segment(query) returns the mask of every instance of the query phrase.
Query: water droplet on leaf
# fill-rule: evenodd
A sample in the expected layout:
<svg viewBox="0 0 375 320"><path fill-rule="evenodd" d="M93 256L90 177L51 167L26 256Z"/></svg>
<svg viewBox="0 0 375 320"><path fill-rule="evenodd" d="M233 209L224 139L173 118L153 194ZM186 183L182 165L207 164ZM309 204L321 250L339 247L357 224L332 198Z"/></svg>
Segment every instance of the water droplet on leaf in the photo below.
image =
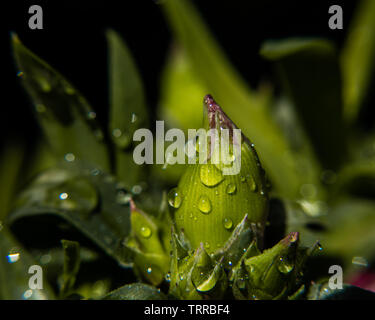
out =
<svg viewBox="0 0 375 320"><path fill-rule="evenodd" d="M125 132L118 128L116 128L112 130L112 135L114 139L113 139L115 143L118 147L122 149L126 148L130 145L131 141L131 139L129 135Z"/></svg>
<svg viewBox="0 0 375 320"><path fill-rule="evenodd" d="M279 260L277 267L280 272L284 274L288 274L289 273L293 270L294 266L287 258L280 257Z"/></svg>
<svg viewBox="0 0 375 320"><path fill-rule="evenodd" d="M134 113L132 113L131 119L131 123L135 123L136 122L138 118L136 114Z"/></svg>
<svg viewBox="0 0 375 320"><path fill-rule="evenodd" d="M142 236L142 237L146 238L150 238L152 234L152 232L150 228L145 226L144 226L142 227L141 228L140 232Z"/></svg>
<svg viewBox="0 0 375 320"><path fill-rule="evenodd" d="M68 162L73 162L75 159L75 155L72 153L67 153L66 155L65 153L64 159Z"/></svg>
<svg viewBox="0 0 375 320"><path fill-rule="evenodd" d="M51 192L48 192L45 200L46 204L56 208L60 208L66 210L73 210L84 213L88 213L92 211L96 206L98 202L98 197L97 192L93 185L89 181L85 179L79 179L75 178L62 183L51 190Z"/></svg>

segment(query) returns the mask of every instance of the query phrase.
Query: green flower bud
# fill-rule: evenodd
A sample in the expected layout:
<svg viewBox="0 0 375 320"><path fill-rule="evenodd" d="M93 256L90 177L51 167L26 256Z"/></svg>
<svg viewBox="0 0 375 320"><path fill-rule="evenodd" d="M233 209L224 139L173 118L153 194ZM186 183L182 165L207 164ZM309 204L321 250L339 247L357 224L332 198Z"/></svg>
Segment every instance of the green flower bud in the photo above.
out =
<svg viewBox="0 0 375 320"><path fill-rule="evenodd" d="M276 299L285 298L295 292L301 276L301 269L305 259L306 253L305 249L300 249L298 245L299 236L298 232L292 232L270 249L264 250L262 254L257 255L241 260L238 266L234 268L232 277L234 294L237 298L248 299Z"/></svg>
<svg viewBox="0 0 375 320"><path fill-rule="evenodd" d="M254 223L260 234L263 234L267 213L267 193L264 173L253 145L248 139L241 134L239 141L235 141L234 124L212 98L209 94L204 100L207 111L209 129L217 129L220 139L224 133L224 129L228 129L229 135L229 146L223 146L222 141L214 146L221 148L228 147L230 160L220 157L219 162L213 161L216 150L209 149L207 163L195 163L188 166L177 187L169 193L169 202L175 209L175 222L178 230L183 230L193 249L199 248L202 242L208 254L220 250L231 235L234 229L246 215L249 222ZM239 154L234 151L241 149L240 162L235 158ZM232 171L236 174L224 174L224 169L227 169L226 173ZM212 142L207 145L212 146Z"/></svg>
<svg viewBox="0 0 375 320"><path fill-rule="evenodd" d="M126 240L124 244L125 248L130 251L133 258L134 266L134 271L141 277L149 281L154 285L159 285L163 280L169 268L169 256L162 239L162 229L159 222L153 217L148 215L136 207L135 203L131 199L131 235Z"/></svg>
<svg viewBox="0 0 375 320"><path fill-rule="evenodd" d="M208 299L212 298L219 299L224 295L228 285L227 277L222 264L222 260L216 261L208 254L202 244L194 251L188 250L189 244L183 240L183 234L177 235L173 230L172 235L172 249L171 272L169 273L170 281L170 295L174 296L180 299Z"/></svg>

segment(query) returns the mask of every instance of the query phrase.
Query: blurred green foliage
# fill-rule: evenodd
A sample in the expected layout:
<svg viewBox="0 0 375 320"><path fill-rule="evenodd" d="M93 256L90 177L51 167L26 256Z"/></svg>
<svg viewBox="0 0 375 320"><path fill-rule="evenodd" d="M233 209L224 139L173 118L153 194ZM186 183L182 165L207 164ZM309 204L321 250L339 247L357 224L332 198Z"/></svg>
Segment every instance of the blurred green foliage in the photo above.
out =
<svg viewBox="0 0 375 320"><path fill-rule="evenodd" d="M351 27L347 41L341 52L327 39L296 38L265 42L260 51L261 55L274 64L284 89L282 96L274 95L272 83L264 84L257 89L248 86L231 64L199 14L188 0L166 0L161 7L174 35L172 49L161 80L161 90L158 114L170 127L197 128L202 120L201 102L204 95L210 92L224 108L228 115L254 143L271 184L271 197L279 202L279 207L271 206L266 236L277 230L285 235L292 231L300 232L302 244L311 245L319 239L324 251L310 265L324 266L310 272L308 280L326 278L330 263L343 264L347 277L361 269L352 263L353 257L361 257L371 267L375 257L375 133L359 131L358 117L373 76L375 42L374 31L375 4L372 0L362 1ZM150 125L142 81L127 46L115 31L109 29L107 36L109 55L109 122L107 128L101 128L89 103L64 77L23 45L16 35L12 35L13 51L22 84L33 102L36 117L47 138L40 143L31 165L25 172L23 143L9 143L1 159L0 174L3 187L0 197L0 299L41 299L68 298L73 292L82 298L127 299L162 299L167 297L158 290L146 284L127 284L135 278L130 269L125 269L126 281L121 273L98 274L88 279L79 270L88 266L95 270L101 261L108 260L125 267L133 267L136 255L143 264L146 259L138 244L132 247L137 253L129 252L129 237L132 233L130 206L131 198L152 217L159 217L166 205L161 193L176 184L184 167L169 166L164 170L157 166L152 169L135 165L132 156L132 136L135 130ZM45 289L28 293L27 281L29 277L27 266L40 263L48 269ZM323 284L311 285L307 298L314 299L353 297L362 294L348 287L342 293L322 291ZM41 243L34 243L26 231L38 225L46 234ZM157 245L161 252L168 247L162 235ZM10 254L18 254L19 259L12 263L5 259ZM46 256L57 258L53 262L46 261ZM141 278L148 278L141 272L137 272ZM104 265L111 270L110 261ZM49 227L56 233L48 233Z"/></svg>

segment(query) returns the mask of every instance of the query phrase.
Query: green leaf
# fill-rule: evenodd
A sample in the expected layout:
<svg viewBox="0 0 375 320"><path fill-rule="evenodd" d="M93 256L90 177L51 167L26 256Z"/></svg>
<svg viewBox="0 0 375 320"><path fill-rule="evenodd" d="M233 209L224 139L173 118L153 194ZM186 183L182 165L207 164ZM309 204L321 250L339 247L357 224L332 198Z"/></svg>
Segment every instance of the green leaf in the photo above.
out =
<svg viewBox="0 0 375 320"><path fill-rule="evenodd" d="M103 140L103 133L95 119L96 114L82 95L62 76L45 62L39 58L22 44L16 35L13 35L12 40L14 55L17 66L20 71L19 75L25 88L34 104L37 118L46 136L48 141L60 159L67 154L72 154L76 158L98 166L103 169L109 169L109 161L106 146Z"/></svg>
<svg viewBox="0 0 375 320"><path fill-rule="evenodd" d="M21 169L24 156L24 148L23 144L19 141L13 141L6 144L4 148L3 153L0 164L0 179L1 183L0 198L0 221L6 218L6 217L9 212L14 195L15 190L18 185L18 179L17 179L20 174Z"/></svg>
<svg viewBox="0 0 375 320"><path fill-rule="evenodd" d="M294 154L282 133L273 120L269 109L270 99L270 90L262 90L258 93L249 89L241 77L232 67L205 25L202 19L188 0L174 1L168 0L163 3L164 10L177 39L186 52L196 75L209 90L219 103L224 106L228 115L244 133L254 142L262 162L276 190L285 196L293 198L298 194L301 183L314 182L318 175L315 166L309 158L303 159L309 163L302 176L300 172Z"/></svg>
<svg viewBox="0 0 375 320"><path fill-rule="evenodd" d="M161 97L159 103L159 109L160 119L164 119L169 127L174 128L179 128L183 130L187 133L188 129L198 128L202 126L203 120L202 114L203 114L202 98L206 95L208 91L202 83L202 80L194 72L192 64L184 49L175 44L169 54L166 65L164 68L161 83ZM179 110L185 110L182 112Z"/></svg>
<svg viewBox="0 0 375 320"><path fill-rule="evenodd" d="M303 39L293 38L284 40L269 41L264 44L261 50L261 54L268 59L275 62L286 90L294 104L296 112L315 150L325 169L335 169L342 161L346 153L346 143L342 115L341 80L339 63L335 48L329 41L318 39Z"/></svg>
<svg viewBox="0 0 375 320"><path fill-rule="evenodd" d="M129 50L118 34L112 30L107 30L107 38L109 50L109 76L110 98L110 122L109 124L110 134L115 146L116 170L117 175L126 185L129 188L138 183L142 176L142 172L145 168L136 164L133 159L131 145L133 137L133 133L140 128L147 128L149 119L145 100L145 96L142 81Z"/></svg>
<svg viewBox="0 0 375 320"><path fill-rule="evenodd" d="M357 117L371 81L372 73L374 69L375 53L375 2L371 0L363 0L360 3L349 30L348 38L342 52L341 59L343 78L344 113L345 119L349 122L354 122Z"/></svg>
<svg viewBox="0 0 375 320"><path fill-rule="evenodd" d="M111 292L102 298L104 300L165 300L168 298L159 290L152 286L140 283L135 283L133 284L129 284L119 288Z"/></svg>
<svg viewBox="0 0 375 320"><path fill-rule="evenodd" d="M344 262L348 265L347 272L351 266L353 257L362 257L370 262L375 256L375 235L373 231L375 226L375 201L360 199L344 199L336 203L332 208L327 218L327 232L321 235L321 242L325 253L333 255L338 255L344 259Z"/></svg>
<svg viewBox="0 0 375 320"><path fill-rule="evenodd" d="M43 289L35 289L31 290L29 286L29 281L35 272L29 273L29 268L36 264L28 253L20 245L14 238L5 226L0 225L0 299L13 300L29 299L34 300L39 300L54 299L55 297L53 292L46 281L43 274Z"/></svg>
<svg viewBox="0 0 375 320"><path fill-rule="evenodd" d="M344 284L342 289L330 289L328 283L318 283L312 285L309 290L307 298L310 300L349 300L347 299L354 300L375 300L375 293L352 285Z"/></svg>
<svg viewBox="0 0 375 320"><path fill-rule="evenodd" d="M110 256L124 266L130 266L131 262L121 249L121 242L130 234L130 219L129 194L117 183L113 177L101 172L95 168L82 167L78 164L70 164L48 170L39 176L18 198L15 210L9 215L9 223L13 223L17 220L23 218L44 215L55 215L66 221L91 240Z"/></svg>
<svg viewBox="0 0 375 320"><path fill-rule="evenodd" d="M64 254L64 262L63 273L62 277L63 280L60 292L61 297L65 297L69 294L75 283L76 277L79 270L80 264L80 247L78 242L74 241L65 240L61 240L63 248Z"/></svg>

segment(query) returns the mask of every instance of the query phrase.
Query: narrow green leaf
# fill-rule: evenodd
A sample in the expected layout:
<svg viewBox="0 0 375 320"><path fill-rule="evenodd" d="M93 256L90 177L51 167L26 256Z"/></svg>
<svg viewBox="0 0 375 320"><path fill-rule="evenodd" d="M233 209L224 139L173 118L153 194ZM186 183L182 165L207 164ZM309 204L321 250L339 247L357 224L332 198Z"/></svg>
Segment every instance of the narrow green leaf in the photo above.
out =
<svg viewBox="0 0 375 320"><path fill-rule="evenodd" d="M115 146L116 168L117 176L130 188L135 184L140 181L144 168L134 163L131 146L134 132L139 128L147 128L149 119L146 106L145 97L142 81L129 50L118 34L112 30L107 30L107 36L109 55L110 111L110 121L109 126L110 134Z"/></svg>
<svg viewBox="0 0 375 320"><path fill-rule="evenodd" d="M0 179L1 183L0 194L0 221L4 219L9 212L14 195L15 189L18 184L18 177L20 173L23 157L24 159L24 148L23 144L19 141L13 141L5 145L1 159L0 166Z"/></svg>
<svg viewBox="0 0 375 320"><path fill-rule="evenodd" d="M19 197L15 205L15 209L9 216L9 224L19 219L41 215L55 215L66 221L91 240L110 256L124 266L130 266L131 262L121 249L122 241L130 234L130 212L128 194L112 177L101 172L97 169L84 169L79 166L75 168L69 163L68 167L64 166L51 169L40 175Z"/></svg>
<svg viewBox="0 0 375 320"><path fill-rule="evenodd" d="M45 62L39 58L22 44L16 35L13 35L12 40L14 55L19 72L19 76L35 107L36 115L39 122L47 137L48 141L60 159L67 154L73 154L76 158L98 166L103 169L109 170L109 162L107 150L103 140L103 133L95 119L96 114L92 109L84 98L67 80Z"/></svg>
<svg viewBox="0 0 375 320"><path fill-rule="evenodd" d="M375 300L375 293L358 287L347 284L344 284L342 289L330 289L328 283L318 283L312 285L309 290L307 298L310 300Z"/></svg>
<svg viewBox="0 0 375 320"><path fill-rule="evenodd" d="M199 15L188 1L174 1L168 0L163 3L164 10L177 39L186 51L191 62L196 75L209 90L219 103L225 107L228 115L236 124L255 144L262 162L276 190L288 197L296 197L299 192L300 184L307 181L312 182L318 175L314 164L309 164L303 175L300 174L295 157L288 143L282 133L273 120L269 109L270 93L267 89L257 93L249 89L240 76L232 67L210 33ZM311 159L305 159L308 163Z"/></svg>
<svg viewBox="0 0 375 320"><path fill-rule="evenodd" d="M201 127L203 120L202 113L203 115L202 98L207 94L208 90L201 82L203 81L194 73L192 64L184 49L177 45L172 48L167 63L163 71L161 82L161 97L159 103L159 109L160 119L164 119L169 127L174 128L184 129L187 134L187 130Z"/></svg>
<svg viewBox="0 0 375 320"><path fill-rule="evenodd" d="M62 246L63 246L64 258L63 276L62 280L63 280L60 292L61 297L65 297L69 294L75 283L76 277L79 270L80 264L80 247L78 242L74 241L65 240L61 240Z"/></svg>
<svg viewBox="0 0 375 320"><path fill-rule="evenodd" d="M375 2L372 0L364 0L360 2L352 24L350 27L347 40L342 52L341 59L343 78L344 114L345 118L348 122L352 122L356 120L370 83L372 73L374 69L375 53Z"/></svg>
<svg viewBox="0 0 375 320"><path fill-rule="evenodd" d="M327 218L328 222L327 227L328 232L322 234L321 241L324 251L328 254L341 256L347 265L346 270L349 272L350 267L353 268L352 261L353 257L362 257L366 260L371 261L375 258L375 235L373 231L375 226L375 201L360 199L344 199L333 206Z"/></svg>
<svg viewBox="0 0 375 320"><path fill-rule="evenodd" d="M43 274L43 282L42 280L43 289L31 289L29 285L30 278L36 273L29 268L37 264L35 262L13 237L6 227L0 224L0 299L9 300L25 300L29 299L34 300L38 300L55 299L54 294L52 290L49 286Z"/></svg>
<svg viewBox="0 0 375 320"><path fill-rule="evenodd" d="M299 38L265 42L260 53L269 60L275 61L285 88L294 104L296 112L303 126L313 145L317 155L326 169L335 169L344 158L346 150L345 132L342 119L341 78L338 58L335 49L331 43L325 40L317 39L300 39Z"/></svg>
<svg viewBox="0 0 375 320"><path fill-rule="evenodd" d="M167 300L166 296L159 290L152 286L140 283L136 283L132 284L129 284L119 288L111 292L107 295L102 298L104 300Z"/></svg>

